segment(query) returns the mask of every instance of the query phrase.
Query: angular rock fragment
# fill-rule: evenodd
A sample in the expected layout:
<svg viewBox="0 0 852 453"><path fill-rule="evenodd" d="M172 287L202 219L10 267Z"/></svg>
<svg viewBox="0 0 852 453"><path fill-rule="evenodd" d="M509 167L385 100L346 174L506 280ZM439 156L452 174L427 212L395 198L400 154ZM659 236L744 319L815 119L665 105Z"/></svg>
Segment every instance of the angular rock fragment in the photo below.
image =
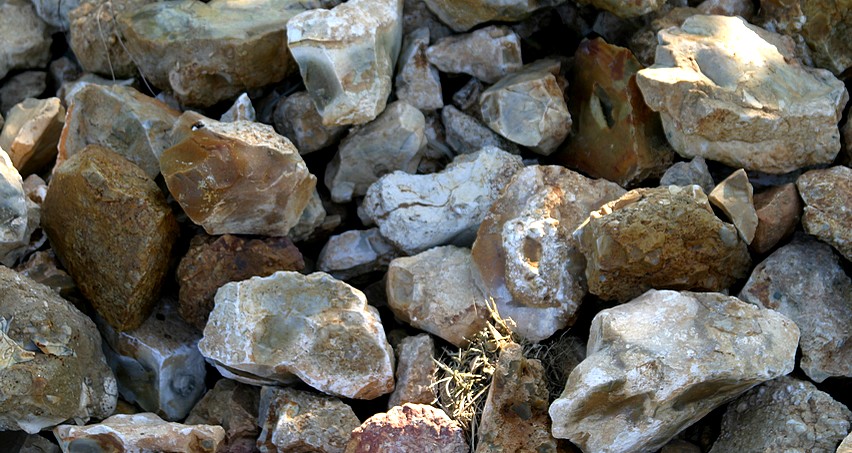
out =
<svg viewBox="0 0 852 453"><path fill-rule="evenodd" d="M223 442L225 434L221 426L201 425L188 425L164 421L152 413L140 413L132 415L114 415L97 424L84 426L62 425L54 429L54 433L63 451L153 451L168 452L177 451L191 453L215 453Z"/></svg>
<svg viewBox="0 0 852 453"><path fill-rule="evenodd" d="M486 88L482 83L482 82L475 78L470 78L470 80L453 94L452 100L454 105L463 111L468 112L474 112L478 111L478 105L481 94Z"/></svg>
<svg viewBox="0 0 852 453"><path fill-rule="evenodd" d="M421 0L404 0L403 5L403 34L407 35L415 30L424 26L428 28L432 40L436 40L451 35L453 32L442 22L438 18L429 8L426 2Z"/></svg>
<svg viewBox="0 0 852 453"><path fill-rule="evenodd" d="M802 214L803 204L798 194L795 184L789 183L779 186L775 186L754 195L754 205L758 219L754 239L749 246L751 250L760 254L768 252L778 243L792 235L798 224Z"/></svg>
<svg viewBox="0 0 852 453"><path fill-rule="evenodd" d="M830 163L838 153L840 142L837 128L848 94L842 83L826 70L808 68L799 64L785 48L776 46L779 36L748 24L740 17L694 15L684 21L682 26L660 31L655 65L638 72L637 82L651 110L660 112L666 135L673 148L684 157L701 156L733 167L772 173L786 173L808 165Z"/></svg>
<svg viewBox="0 0 852 453"><path fill-rule="evenodd" d="M41 247L46 242L47 237L39 232L41 217L41 205L47 190L47 186L42 179L35 175L30 175L23 182L21 186L25 195L24 199L26 206L26 216L23 220L26 226L23 230L23 234L15 239L4 240L0 238L0 263L10 267ZM19 195L14 189L14 177L4 176L0 181L0 185L12 184L0 189L0 193L7 192L9 198L5 200L6 208L12 210L6 212L6 221L13 220L5 225L0 221L0 229L11 228L7 231L17 231L21 218L16 218L17 212L15 207L20 200ZM5 157L0 147L0 172L3 172L2 166L8 165L8 169L12 167L8 160L2 162ZM10 171L9 176L14 175Z"/></svg>
<svg viewBox="0 0 852 453"><path fill-rule="evenodd" d="M341 215L327 211L323 200L316 189L315 189L297 224L289 231L288 236L293 242L301 242L316 239L316 234L329 233L338 227L342 221Z"/></svg>
<svg viewBox="0 0 852 453"><path fill-rule="evenodd" d="M672 165L663 175L660 180L660 186L664 187L669 185L686 186L697 185L701 187L705 194L709 194L715 187L715 183L703 158L699 156L693 158L688 162L678 162Z"/></svg>
<svg viewBox="0 0 852 453"><path fill-rule="evenodd" d="M852 453L852 432L846 436L838 447L835 453Z"/></svg>
<svg viewBox="0 0 852 453"><path fill-rule="evenodd" d="M19 171L23 178L42 169L56 157L58 140L65 120L65 110L60 103L59 98L54 98L40 100L30 98L18 104L10 110L0 136L0 148L6 150L13 164Z"/></svg>
<svg viewBox="0 0 852 453"><path fill-rule="evenodd" d="M563 393L550 407L554 437L569 439L585 451L610 452L652 451L661 447L685 427L757 384L787 374L793 370L799 330L793 322L775 311L762 309L718 293L698 293L651 290L629 303L599 312L592 322L587 358L570 374Z"/></svg>
<svg viewBox="0 0 852 453"><path fill-rule="evenodd" d="M738 16L742 17L750 22L755 12L755 6L751 1L745 0L704 0L696 7L702 14L711 15Z"/></svg>
<svg viewBox="0 0 852 453"><path fill-rule="evenodd" d="M268 277L255 277L241 282L225 284L217 293L214 307L199 346L201 353L227 377L255 385L292 382L296 378L325 393L349 398L372 399L393 390L393 353L387 341L376 309L368 305L362 292L321 272L306 276L293 272L278 272Z"/></svg>
<svg viewBox="0 0 852 453"><path fill-rule="evenodd" d="M246 453L254 451L256 447L256 441L260 431L257 425L260 396L260 387L247 385L228 379L220 379L216 383L193 408L184 423L188 425L220 425L225 431L225 451L232 453Z"/></svg>
<svg viewBox="0 0 852 453"><path fill-rule="evenodd" d="M365 453L381 451L400 453L418 453L423 452L446 453L467 453L469 449L462 430L458 423L449 418L442 410L426 405L407 403L402 406L396 406L387 412L374 415L353 431L344 453Z"/></svg>
<svg viewBox="0 0 852 453"><path fill-rule="evenodd" d="M752 243L758 223L758 218L753 199L753 188L745 171L741 169L733 173L720 183L708 194L708 198L711 203L723 211L735 226L741 237L747 244Z"/></svg>
<svg viewBox="0 0 852 453"><path fill-rule="evenodd" d="M812 170L800 176L796 182L799 193L805 204L802 224L806 232L831 245L848 260L852 259L852 212L849 208L849 201L852 196L852 169L844 166L838 166L820 170Z"/></svg>
<svg viewBox="0 0 852 453"><path fill-rule="evenodd" d="M495 83L503 77L522 68L523 64L521 56L521 44L519 36L506 26L489 26L467 34L450 36L439 40L427 49L426 54L428 61L442 72L451 73L463 73L471 75L486 83Z"/></svg>
<svg viewBox="0 0 852 453"><path fill-rule="evenodd" d="M0 258L4 264L17 260L5 256L29 244L29 236L34 228L29 220L29 213L31 207L23 187L23 182L21 176L4 150L0 147ZM39 219L35 219L37 225Z"/></svg>
<svg viewBox="0 0 852 453"><path fill-rule="evenodd" d="M91 73L86 73L74 79L63 82L57 91L57 95L64 103L67 107L72 103L74 95L88 85L116 86L132 87L136 80L132 78L124 79L107 79ZM161 92L155 99L168 105L173 109L177 110L181 106L167 102L168 98Z"/></svg>
<svg viewBox="0 0 852 453"><path fill-rule="evenodd" d="M222 115L220 119L221 122L250 121L256 121L256 112L247 93L242 93L235 101L231 108Z"/></svg>
<svg viewBox="0 0 852 453"><path fill-rule="evenodd" d="M406 35L404 39L395 81L395 93L398 99L406 102L420 110L426 111L440 109L443 105L442 90L438 70L427 61L426 52L430 40L429 27L421 27Z"/></svg>
<svg viewBox="0 0 852 453"><path fill-rule="evenodd" d="M516 144L500 136L476 119L451 105L447 105L442 109L441 116L446 136L446 144L457 154L470 154L486 147L495 147L513 154L520 154L520 150Z"/></svg>
<svg viewBox="0 0 852 453"><path fill-rule="evenodd" d="M466 31L479 24L492 21L511 22L516 22L526 18L539 9L564 3L565 0L509 0L496 2L489 0L425 0L426 5L439 17L441 21L449 26L456 32Z"/></svg>
<svg viewBox="0 0 852 453"><path fill-rule="evenodd" d="M8 77L0 87L0 113L6 114L11 108L29 98L41 98L46 89L46 71L25 71ZM2 122L0 122L0 128L2 128Z"/></svg>
<svg viewBox="0 0 852 453"><path fill-rule="evenodd" d="M44 21L60 31L68 31L69 27L69 13L80 5L81 0L34 0L33 4L38 14Z"/></svg>
<svg viewBox="0 0 852 453"><path fill-rule="evenodd" d="M22 0L4 0L0 5L0 42L4 44L0 48L0 79L4 78L9 72L18 69L42 68L46 66L50 58L51 37L47 24L38 16L35 9L30 1Z"/></svg>
<svg viewBox="0 0 852 453"><path fill-rule="evenodd" d="M417 334L419 335L404 338L395 349L397 361L396 376L396 385L394 391L390 396L388 403L388 409L407 403L422 404L431 404L437 399L437 394L433 384L436 380L437 366L435 360L435 344L430 334Z"/></svg>
<svg viewBox="0 0 852 453"><path fill-rule="evenodd" d="M344 126L325 126L315 104L307 92L302 91L287 97L278 103L274 112L274 122L275 130L289 139L295 144L301 155L307 154L328 147L338 140L348 129Z"/></svg>
<svg viewBox="0 0 852 453"><path fill-rule="evenodd" d="M376 271L383 271L391 261L401 253L381 236L377 227L366 230L350 230L331 237L321 251L317 259L317 269L332 274L336 279L347 280Z"/></svg>
<svg viewBox="0 0 852 453"><path fill-rule="evenodd" d="M180 116L171 133L173 146L164 151L160 157L160 168L171 193L192 221L202 226L208 234L253 234L275 236L285 236L298 222L313 193L317 178L310 174L304 162L290 141L274 132L273 127L253 122L220 123L194 112L187 112Z"/></svg>
<svg viewBox="0 0 852 453"><path fill-rule="evenodd" d="M6 452L11 453L61 453L61 449L56 445L52 443L47 438L37 434L28 434L22 431L4 431L0 433L0 442L4 447Z"/></svg>
<svg viewBox="0 0 852 453"><path fill-rule="evenodd" d="M16 267L15 270L24 276L49 287L63 298L70 301L76 293L77 289L73 279L61 268L58 260L52 250L50 249L43 251L38 251L29 256L27 260Z"/></svg>

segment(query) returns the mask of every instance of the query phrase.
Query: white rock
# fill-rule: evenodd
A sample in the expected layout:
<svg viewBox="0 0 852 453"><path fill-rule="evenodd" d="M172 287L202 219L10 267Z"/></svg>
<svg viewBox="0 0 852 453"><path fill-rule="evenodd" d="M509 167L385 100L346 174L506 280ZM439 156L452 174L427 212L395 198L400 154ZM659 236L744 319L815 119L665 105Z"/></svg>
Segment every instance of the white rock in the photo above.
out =
<svg viewBox="0 0 852 453"><path fill-rule="evenodd" d="M519 36L506 26L489 26L470 33L451 36L441 39L427 49L426 54L429 62L443 72L452 73L463 73L471 75L487 83L494 83L504 76L521 68L523 64L521 57L521 45Z"/></svg>
<svg viewBox="0 0 852 453"><path fill-rule="evenodd" d="M120 451L130 453L169 452L215 452L224 441L225 431L221 426L203 425L185 425L178 423L164 421L152 413L141 413L130 415L120 414L111 416L100 423L86 426L62 425L54 429L54 434L64 452L85 451Z"/></svg>
<svg viewBox="0 0 852 453"><path fill-rule="evenodd" d="M252 104L251 100L246 93L242 93L235 101L231 108L226 111L220 118L220 122L249 121L256 121L257 118L255 109Z"/></svg>
<svg viewBox="0 0 852 453"><path fill-rule="evenodd" d="M351 230L331 237L321 251L317 259L317 268L323 272L327 272L339 279L346 280L371 272L383 270L399 253L394 246L388 243L380 234L377 227L365 230Z"/></svg>
<svg viewBox="0 0 852 453"><path fill-rule="evenodd" d="M426 111L440 109L443 105L442 89L438 70L426 60L426 52L430 39L429 27L421 27L405 36L395 81L395 91L397 98L404 101L421 110Z"/></svg>

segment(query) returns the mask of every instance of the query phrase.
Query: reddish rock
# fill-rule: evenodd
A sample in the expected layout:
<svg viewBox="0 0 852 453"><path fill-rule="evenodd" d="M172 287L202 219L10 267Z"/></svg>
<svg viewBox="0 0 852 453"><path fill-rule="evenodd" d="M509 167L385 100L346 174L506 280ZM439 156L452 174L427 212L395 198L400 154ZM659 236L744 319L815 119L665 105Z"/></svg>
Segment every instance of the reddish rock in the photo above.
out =
<svg viewBox="0 0 852 453"><path fill-rule="evenodd" d="M757 212L758 223L754 238L749 248L756 253L766 253L781 241L789 237L795 230L801 216L803 205L794 183L784 185L773 187L763 192L754 195L754 206Z"/></svg>
<svg viewBox="0 0 852 453"><path fill-rule="evenodd" d="M458 423L452 420L441 410L431 406L408 403L402 406L396 406L387 412L374 415L352 432L344 453L370 453L383 452L406 453L467 453L469 449L462 430Z"/></svg>

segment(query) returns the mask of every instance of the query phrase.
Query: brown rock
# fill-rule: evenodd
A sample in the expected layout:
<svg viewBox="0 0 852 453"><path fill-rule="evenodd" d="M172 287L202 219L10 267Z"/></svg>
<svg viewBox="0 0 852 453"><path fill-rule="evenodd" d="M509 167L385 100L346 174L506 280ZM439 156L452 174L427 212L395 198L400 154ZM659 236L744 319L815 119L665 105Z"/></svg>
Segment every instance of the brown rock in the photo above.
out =
<svg viewBox="0 0 852 453"><path fill-rule="evenodd" d="M65 110L61 105L59 99L55 97L41 100L29 98L18 104L10 110L4 127L0 136L0 148L7 151L13 164L19 171L23 178L40 170L50 162L55 157L57 152L56 148L65 118Z"/></svg>
<svg viewBox="0 0 852 453"><path fill-rule="evenodd" d="M849 209L849 201L852 197L852 169L844 166L838 166L826 169L810 171L800 176L796 182L799 192L805 204L802 224L806 232L833 246L837 250L848 260L852 260L852 209Z"/></svg>
<svg viewBox="0 0 852 453"><path fill-rule="evenodd" d="M345 453L366 453L383 452L406 453L464 453L470 451L459 423L452 420L441 410L431 406L407 403L393 408L386 413L377 414L371 417L359 427L352 431L350 440L345 449Z"/></svg>
<svg viewBox="0 0 852 453"><path fill-rule="evenodd" d="M428 334L421 334L404 338L395 349L397 359L396 378L396 386L388 401L388 409L408 403L425 404L432 404L437 398L436 389L432 386L436 379L437 367L435 360L435 346L432 337Z"/></svg>
<svg viewBox="0 0 852 453"><path fill-rule="evenodd" d="M212 389L196 404L184 422L188 425L197 425L202 424L222 426L226 435L224 451L230 453L250 453L254 451L256 440L260 432L257 422L260 397L260 387L243 384L227 379L220 379ZM244 446L249 446L249 448L240 449Z"/></svg>
<svg viewBox="0 0 852 453"><path fill-rule="evenodd" d="M758 219L753 202L753 188L744 170L740 169L733 173L715 187L708 195L709 201L724 212L737 229L742 239L747 243L752 243L758 223Z"/></svg>
<svg viewBox="0 0 852 453"><path fill-rule="evenodd" d="M794 183L789 183L779 186L772 187L762 192L754 195L754 206L756 210L758 222L753 241L750 245L750 249L756 253L762 254L772 249L776 244L792 235L796 228L802 213L803 205Z"/></svg>

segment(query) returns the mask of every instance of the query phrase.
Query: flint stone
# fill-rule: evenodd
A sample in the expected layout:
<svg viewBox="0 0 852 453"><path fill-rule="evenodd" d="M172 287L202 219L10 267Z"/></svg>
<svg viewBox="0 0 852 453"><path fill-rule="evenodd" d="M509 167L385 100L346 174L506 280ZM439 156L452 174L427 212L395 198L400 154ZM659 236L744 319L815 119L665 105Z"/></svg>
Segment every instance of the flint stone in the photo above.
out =
<svg viewBox="0 0 852 453"><path fill-rule="evenodd" d="M81 292L97 311L113 327L120 331L131 330L141 325L155 305L168 270L171 251L178 235L178 224L160 189L140 168L113 151L96 145L89 145L55 170L44 201L42 225L57 255L77 284Z"/></svg>
<svg viewBox="0 0 852 453"><path fill-rule="evenodd" d="M664 445L684 428L759 383L790 373L794 369L799 330L793 322L777 312L760 308L718 293L699 293L651 290L629 303L599 312L592 321L587 357L571 374L561 395L550 407L554 437L569 439L585 451L606 452L654 451Z"/></svg>
<svg viewBox="0 0 852 453"><path fill-rule="evenodd" d="M515 22L523 20L536 11L546 7L555 6L565 2L565 0L512 0L495 2L490 0L425 0L426 5L439 17L441 21L449 26L456 32L464 32L479 24L492 21L509 22Z"/></svg>
<svg viewBox="0 0 852 453"><path fill-rule="evenodd" d="M336 154L327 167L325 175L325 184L330 189L332 201L336 203L345 203L366 194L368 188L382 176L393 171L401 171L407 173L415 172L427 143L425 135L425 117L418 109L403 101L396 101L388 106L376 119L351 133L341 143Z"/></svg>
<svg viewBox="0 0 852 453"><path fill-rule="evenodd" d="M0 146L0 258L6 263L5 256L29 243L29 231L31 227L29 220L29 209L28 199L25 193L21 176L4 150Z"/></svg>
<svg viewBox="0 0 852 453"><path fill-rule="evenodd" d="M326 126L337 126L366 123L374 119L383 111L392 88L393 71L400 51L402 36L402 14L403 0L351 0L330 10L315 9L299 14L288 23L287 29L289 49L298 65L305 84Z"/></svg>
<svg viewBox="0 0 852 453"><path fill-rule="evenodd" d="M755 12L755 6L750 0L704 0L696 7L702 14L709 15L740 16L750 22Z"/></svg>
<svg viewBox="0 0 852 453"><path fill-rule="evenodd" d="M386 241L380 234L378 228L372 228L367 230L350 230L331 237L321 251L317 259L317 268L321 271L329 273L336 278L343 280L347 280L373 272L385 270L390 262L400 254L395 247Z"/></svg>
<svg viewBox="0 0 852 453"><path fill-rule="evenodd" d="M396 386L388 401L388 409L408 403L421 404L432 404L437 398L437 394L433 384L436 380L437 370L435 359L435 344L430 334L420 334L404 338L395 349L397 359L396 378Z"/></svg>
<svg viewBox="0 0 852 453"><path fill-rule="evenodd" d="M443 108L443 101L441 85L438 70L427 61L426 52L430 40L429 27L420 27L405 36L400 57L399 67L395 80L395 93L398 99L405 101L420 110L427 111Z"/></svg>
<svg viewBox="0 0 852 453"><path fill-rule="evenodd" d="M91 73L84 73L83 75L73 80L67 81L62 84L57 91L57 96L62 100L64 105L69 106L73 102L73 97L83 88L89 85L116 86L132 87L135 83L135 79L106 79ZM164 99L161 92L155 99L159 100Z"/></svg>
<svg viewBox="0 0 852 453"><path fill-rule="evenodd" d="M258 423L262 429L257 445L261 453L292 452L343 453L349 438L350 432L360 426L360 421L351 408L336 398L288 388L262 387Z"/></svg>
<svg viewBox="0 0 852 453"><path fill-rule="evenodd" d="M202 226L208 234L252 234L274 236L285 236L297 224L315 189L316 177L310 174L304 162L290 141L274 132L272 127L258 123L241 121L223 124L194 112L185 112L176 122L171 133L173 146L165 150L160 157L160 167L170 192L192 221Z"/></svg>
<svg viewBox="0 0 852 453"><path fill-rule="evenodd" d="M256 440L260 432L257 423L260 398L260 387L247 385L228 379L219 379L213 389L207 392L201 400L195 405L184 423L188 425L221 425L226 434L224 451L230 453L250 453L256 451Z"/></svg>
<svg viewBox="0 0 852 453"><path fill-rule="evenodd" d="M730 404L722 419L721 433L709 453L718 453L739 451L832 452L848 432L852 423L852 412L829 395L817 389L812 383L784 376L752 389Z"/></svg>
<svg viewBox="0 0 852 453"><path fill-rule="evenodd" d="M695 15L685 20L682 26L660 31L655 64L638 72L637 82L649 107L660 113L667 138L675 150L684 157L700 156L721 162L729 166L777 174L789 172L805 166L832 162L840 148L838 125L848 96L845 86L828 71L804 67L788 54L783 54L775 44L781 37L751 25L737 17Z"/></svg>
<svg viewBox="0 0 852 453"><path fill-rule="evenodd" d="M441 118L445 131L447 144L456 154L469 154L487 147L495 147L513 154L520 154L520 150L516 144L502 137L487 127L474 117L462 112L452 105L447 105L442 109Z"/></svg>
<svg viewBox="0 0 852 453"><path fill-rule="evenodd" d="M41 247L48 240L44 234L37 233L40 226L41 216L41 205L47 190L47 187L43 180L36 175L31 175L23 181L22 186L25 195L26 211L26 226L23 234L19 240L9 242L0 240L0 263L10 267ZM9 206L13 206L18 202L16 193L10 200L5 200ZM0 163L4 158L0 147ZM10 226L14 227L15 219Z"/></svg>
<svg viewBox="0 0 852 453"><path fill-rule="evenodd" d="M742 300L778 311L796 322L802 331L800 344L802 351L800 367L815 382L823 382L826 378L836 376L852 377L852 306L849 298L852 293L852 280L845 273L838 259L832 252L830 247L820 242L802 237L780 248L756 267L739 296Z"/></svg>
<svg viewBox="0 0 852 453"><path fill-rule="evenodd" d="M729 287L738 279L747 276L752 262L746 244L740 239L734 226L718 219L714 214L705 195L698 186L686 187L671 186L661 188L635 189L591 214L584 224L573 233L587 261L586 274L590 292L606 300L626 301L651 288L683 290L721 291Z"/></svg>
<svg viewBox="0 0 852 453"><path fill-rule="evenodd" d="M759 254L766 253L783 240L791 236L796 229L802 214L803 204L798 194L795 184L789 183L779 186L774 186L763 192L754 195L754 205L758 218L758 222L754 238L750 245L750 249Z"/></svg>
<svg viewBox="0 0 852 453"><path fill-rule="evenodd" d="M35 9L30 1L22 0L3 0L0 4L0 49L0 79L2 79L11 71L18 69L42 68L47 66L50 56L51 39L47 24L38 16Z"/></svg>
<svg viewBox="0 0 852 453"><path fill-rule="evenodd" d="M523 167L521 159L497 148L489 147L473 153L459 156L441 172L430 175L411 175L398 171L384 176L370 186L359 210L360 219L378 224L381 235L407 254L415 254L433 247L450 243L463 245L472 243L476 233L490 206L514 174Z"/></svg>
<svg viewBox="0 0 852 453"><path fill-rule="evenodd" d="M315 188L311 197L297 224L288 232L288 237L294 242L301 242L316 239L317 234L329 233L342 223L341 215L335 214L331 214L327 211L323 199Z"/></svg>
<svg viewBox="0 0 852 453"><path fill-rule="evenodd" d="M745 171L741 169L733 173L720 183L707 195L710 202L724 212L735 226L741 238L749 245L754 238L758 222L758 218L753 199L753 188Z"/></svg>
<svg viewBox="0 0 852 453"><path fill-rule="evenodd" d="M8 78L0 87L0 112L5 114L11 110L11 108L29 98L40 98L46 89L46 72L42 71L24 71ZM0 121L0 130L2 127L2 121Z"/></svg>
<svg viewBox="0 0 852 453"><path fill-rule="evenodd" d="M577 310L587 291L584 272L587 264L572 233L594 210L624 194L624 189L607 180L593 180L560 166L536 166L524 167L515 175L489 210L479 229L472 251L473 275L478 287L495 302L497 310L504 319L512 319L515 324L515 333L528 340L537 342L545 339L573 322Z"/></svg>
<svg viewBox="0 0 852 453"><path fill-rule="evenodd" d="M852 453L852 433L848 434L838 447L835 453Z"/></svg>
<svg viewBox="0 0 852 453"><path fill-rule="evenodd" d="M633 1L615 0L584 0L578 3L584 5L588 4L594 6L595 8L609 12L620 18L629 19L648 14L658 10L666 4L666 0L637 0Z"/></svg>
<svg viewBox="0 0 852 453"><path fill-rule="evenodd" d="M220 119L221 122L248 121L252 122L257 120L256 112L247 93L242 93L235 101L231 108L222 115Z"/></svg>
<svg viewBox="0 0 852 453"><path fill-rule="evenodd" d="M423 452L444 453L465 453L469 451L462 428L442 410L426 405L407 403L402 406L396 406L387 412L374 415L353 431L344 453L367 453L381 451L400 453L419 453Z"/></svg>
<svg viewBox="0 0 852 453"><path fill-rule="evenodd" d="M199 345L200 352L214 365L239 381L253 384L264 383L272 384L293 382L297 377L317 390L333 395L361 399L372 399L393 390L393 353L385 337L377 310L368 305L362 292L321 272L305 276L295 272L278 272L266 278L255 277L245 281L225 284L216 294L215 305Z"/></svg>
<svg viewBox="0 0 852 453"><path fill-rule="evenodd" d="M403 34L407 35L415 30L424 26L428 28L432 40L441 39L454 33L445 25L429 8L425 1L419 0L404 0L403 9Z"/></svg>
<svg viewBox="0 0 852 453"><path fill-rule="evenodd" d="M852 260L852 211L849 207L849 201L852 196L852 169L844 166L837 166L831 168L819 170L812 170L800 176L796 182L799 193L804 201L805 205L802 224L806 232L831 245L848 260Z"/></svg>
<svg viewBox="0 0 852 453"><path fill-rule="evenodd" d="M76 294L77 290L76 286L72 278L61 268L53 250L49 249L48 250L38 251L29 256L29 258L14 269L20 274L49 287L62 298L70 301Z"/></svg>
<svg viewBox="0 0 852 453"><path fill-rule="evenodd" d="M325 126L315 104L307 92L302 91L282 99L276 106L273 117L275 129L278 133L287 137L295 144L301 156L328 147L337 141L347 130L346 126Z"/></svg>
<svg viewBox="0 0 852 453"><path fill-rule="evenodd" d="M442 72L469 74L486 83L495 83L503 77L522 68L521 47L520 37L508 27L502 26L489 26L470 33L451 36L441 39L427 49L426 54L428 61Z"/></svg>
<svg viewBox="0 0 852 453"><path fill-rule="evenodd" d="M687 162L680 162L673 164L670 168L666 170L660 180L660 186L665 187L670 185L685 186L697 185L701 187L705 194L710 194L715 187L715 183L709 171L704 158L698 156Z"/></svg>
<svg viewBox="0 0 852 453"><path fill-rule="evenodd" d="M62 425L55 428L53 432L63 451L111 451L144 452L155 451L166 452L177 451L189 453L215 453L222 443L225 436L224 430L220 426L202 425L188 425L164 421L152 413L140 413L131 415L120 414L111 416L100 423L86 426Z"/></svg>
<svg viewBox="0 0 852 453"><path fill-rule="evenodd" d="M39 17L52 27L63 32L68 31L69 27L69 13L80 5L81 0L33 0L33 4Z"/></svg>
<svg viewBox="0 0 852 453"><path fill-rule="evenodd" d="M115 408L117 399L116 381L103 356L100 336L93 322L46 286L40 284L5 267L0 266L0 359L0 394L5 395L0 403L0 430L23 430L32 434L70 419L85 421L91 417L102 418L112 413Z"/></svg>
<svg viewBox="0 0 852 453"><path fill-rule="evenodd" d="M60 134L63 128L65 117L65 110L60 103L59 99L55 97L41 100L29 98L12 108L0 135L0 148L6 150L13 164L19 171L22 177L38 172L55 158Z"/></svg>
<svg viewBox="0 0 852 453"><path fill-rule="evenodd" d="M3 445L7 453L62 453L59 447L40 435L36 434L28 434L22 431L4 431L0 433L0 445Z"/></svg>

